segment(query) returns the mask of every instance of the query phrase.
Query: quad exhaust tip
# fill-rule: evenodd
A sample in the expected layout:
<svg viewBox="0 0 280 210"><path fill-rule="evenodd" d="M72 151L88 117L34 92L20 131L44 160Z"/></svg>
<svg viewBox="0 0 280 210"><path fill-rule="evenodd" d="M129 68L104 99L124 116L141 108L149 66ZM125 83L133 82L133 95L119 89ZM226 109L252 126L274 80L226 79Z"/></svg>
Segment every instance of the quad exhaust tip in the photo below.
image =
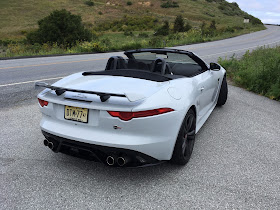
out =
<svg viewBox="0 0 280 210"><path fill-rule="evenodd" d="M109 155L106 159L106 163L110 166L112 166L116 164L121 167L126 165L129 161L129 158L125 156L124 157L120 156L121 157L116 157L112 155Z"/></svg>
<svg viewBox="0 0 280 210"><path fill-rule="evenodd" d="M54 144L51 142L49 142L48 146L52 151L54 147Z"/></svg>
<svg viewBox="0 0 280 210"><path fill-rule="evenodd" d="M123 155L125 156L122 156L118 157L117 162L118 165L122 167L123 166L127 165L131 160L129 156Z"/></svg>
<svg viewBox="0 0 280 210"><path fill-rule="evenodd" d="M123 157L118 157L117 162L119 166L124 166L127 162L127 160Z"/></svg>
<svg viewBox="0 0 280 210"><path fill-rule="evenodd" d="M112 156L108 156L106 159L106 163L111 166L115 164L115 158Z"/></svg>
<svg viewBox="0 0 280 210"><path fill-rule="evenodd" d="M46 138L43 142L45 146L48 146L49 142Z"/></svg>
<svg viewBox="0 0 280 210"><path fill-rule="evenodd" d="M54 148L54 146L53 142L50 141L49 142L46 138L43 142L45 146L48 146L52 151Z"/></svg>

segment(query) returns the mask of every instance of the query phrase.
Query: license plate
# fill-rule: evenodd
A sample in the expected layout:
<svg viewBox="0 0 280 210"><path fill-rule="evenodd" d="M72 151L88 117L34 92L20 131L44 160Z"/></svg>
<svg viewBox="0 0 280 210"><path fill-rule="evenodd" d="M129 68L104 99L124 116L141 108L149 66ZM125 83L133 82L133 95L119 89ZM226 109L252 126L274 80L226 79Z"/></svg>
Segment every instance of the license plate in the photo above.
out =
<svg viewBox="0 0 280 210"><path fill-rule="evenodd" d="M86 108L82 108L69 106L65 106L65 109L64 118L68 120L76 121L86 123L88 122L88 109Z"/></svg>

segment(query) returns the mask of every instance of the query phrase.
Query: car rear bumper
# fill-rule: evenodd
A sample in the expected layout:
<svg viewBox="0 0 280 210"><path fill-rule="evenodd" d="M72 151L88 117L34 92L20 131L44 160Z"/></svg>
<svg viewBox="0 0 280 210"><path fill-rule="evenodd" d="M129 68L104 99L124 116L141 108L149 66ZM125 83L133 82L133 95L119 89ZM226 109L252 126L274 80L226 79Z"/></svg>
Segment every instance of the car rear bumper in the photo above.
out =
<svg viewBox="0 0 280 210"><path fill-rule="evenodd" d="M88 145L92 145L103 146L107 148L112 148L111 152L115 154L121 149L138 152L146 155L156 160L161 161L169 160L171 159L179 128L181 124L181 117L180 112L173 112L151 117L147 117L144 119L134 119L128 122L113 118L105 111L106 116L100 118L96 125L86 125L82 123L69 121L68 120L60 119L50 116L44 114L40 124L41 130L45 133L55 136L62 139L67 139L70 141L84 143ZM119 126L121 129L114 129L115 125ZM113 152L114 149L117 152ZM108 151L106 154L109 155Z"/></svg>
<svg viewBox="0 0 280 210"><path fill-rule="evenodd" d="M44 114L40 124L41 129L46 138L51 140L55 140L54 145L58 146L61 144L65 147L72 148L78 147L81 145L96 156L98 161L105 163L106 159L105 156L111 155L117 157L123 155L128 156L132 160L130 165L140 165L153 164L171 159L178 132L181 122L179 112L168 113L152 117L147 117L144 119L134 119L128 122L126 122L113 118L106 112L106 117L110 117L109 121L103 116L96 125L85 125L82 123L55 118ZM63 150L55 148L56 152L66 152ZM139 154L145 161L141 160L136 158ZM114 129L115 124L122 128L120 129Z"/></svg>
<svg viewBox="0 0 280 210"><path fill-rule="evenodd" d="M126 149L110 147L85 143L83 142L76 141L61 137L51 134L42 130L42 132L46 139L48 143L52 142L52 147L51 149L55 152L60 152L74 156L84 158L95 161L104 163L104 164L108 165L108 157L112 157L115 161L109 165L119 167L123 166L128 167L137 167L141 166L154 165L163 162L140 152ZM127 161L123 165L118 163L119 158L123 158ZM44 142L46 147L49 145Z"/></svg>

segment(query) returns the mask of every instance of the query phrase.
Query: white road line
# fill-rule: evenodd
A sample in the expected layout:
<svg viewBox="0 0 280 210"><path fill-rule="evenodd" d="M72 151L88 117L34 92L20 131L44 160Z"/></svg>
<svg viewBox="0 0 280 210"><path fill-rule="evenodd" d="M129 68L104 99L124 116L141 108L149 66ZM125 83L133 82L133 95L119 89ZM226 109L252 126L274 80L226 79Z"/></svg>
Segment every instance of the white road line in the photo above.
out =
<svg viewBox="0 0 280 210"><path fill-rule="evenodd" d="M206 46L202 46L198 47L188 48L188 50L196 50L201 49L210 48L217 45L218 44L214 43L212 44L210 46L210 44ZM259 38L263 38L270 35L274 33L275 32L270 32L270 33L257 37L256 37L252 39L250 39L250 41L258 40ZM239 44L242 43L246 43L248 40L246 39L241 41L240 40ZM225 46L229 44L230 43L226 43L222 44L219 44L219 46ZM224 40L215 40L218 42L222 41ZM198 46L201 43L197 43ZM246 35L250 35L248 34L243 34ZM231 37L234 38L238 38L236 37Z"/></svg>
<svg viewBox="0 0 280 210"><path fill-rule="evenodd" d="M261 45L257 45L252 47L246 48L235 50L224 52L203 56L199 56L203 58L207 57L210 57L222 54L226 54L225 55L229 53L241 51L255 48L260 47L261 47L277 43L280 43L280 39L279 41L273 42L267 44ZM64 77L57 77L55 78L50 78L38 80L28 81L24 82L12 83L8 84L0 85L0 87L5 87L9 86L25 84L37 82L41 81L45 81L49 80L60 79Z"/></svg>
<svg viewBox="0 0 280 210"><path fill-rule="evenodd" d="M31 65L17 66L5 67L1 67L0 70L12 69L16 68L20 69L21 68L31 67L44 66L54 65L63 64L67 64L76 63L85 62L92 61L103 60L108 59L107 57L105 58L101 58L91 59L85 60L69 61L60 62L50 63L41 64Z"/></svg>
<svg viewBox="0 0 280 210"><path fill-rule="evenodd" d="M269 43L262 45L257 45L252 47L246 48L235 50L224 52L214 54L203 56L199 56L203 58L207 57L210 57L222 54L226 54L225 55L229 53L241 51L246 50L252 49L260 47L262 47L273 44L278 43L280 43L280 39L279 41Z"/></svg>
<svg viewBox="0 0 280 210"><path fill-rule="evenodd" d="M37 82L50 80L61 79L65 77L64 75L64 77L60 77L50 78L37 80L29 81L14 83L7 84L1 85L0 86L0 87L4 87L16 85L25 84Z"/></svg>

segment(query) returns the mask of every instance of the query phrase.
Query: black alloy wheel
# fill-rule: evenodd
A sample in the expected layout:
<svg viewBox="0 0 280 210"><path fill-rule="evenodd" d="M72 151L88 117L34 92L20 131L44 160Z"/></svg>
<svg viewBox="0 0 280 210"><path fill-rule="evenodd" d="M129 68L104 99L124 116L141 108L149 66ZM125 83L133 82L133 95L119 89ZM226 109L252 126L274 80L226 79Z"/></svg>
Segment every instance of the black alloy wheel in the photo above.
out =
<svg viewBox="0 0 280 210"><path fill-rule="evenodd" d="M228 87L226 77L226 75L225 75L222 82L219 95L217 102L217 106L222 106L226 103L228 95Z"/></svg>
<svg viewBox="0 0 280 210"><path fill-rule="evenodd" d="M181 165L185 165L189 160L191 156L193 149L195 140L196 120L195 112L191 109L190 109L186 115L181 127L175 146L173 153L173 155L171 161L176 164Z"/></svg>

